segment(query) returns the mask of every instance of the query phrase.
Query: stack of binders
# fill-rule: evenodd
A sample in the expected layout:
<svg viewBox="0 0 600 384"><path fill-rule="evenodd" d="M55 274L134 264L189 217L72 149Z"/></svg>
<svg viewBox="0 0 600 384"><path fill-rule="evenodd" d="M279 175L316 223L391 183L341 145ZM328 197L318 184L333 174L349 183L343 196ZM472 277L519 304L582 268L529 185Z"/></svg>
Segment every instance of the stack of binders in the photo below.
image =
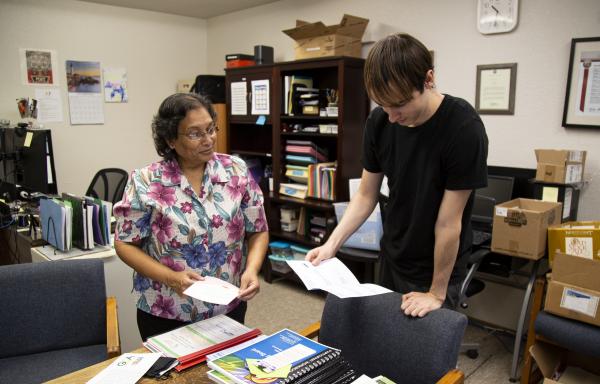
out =
<svg viewBox="0 0 600 384"><path fill-rule="evenodd" d="M285 157L286 163L286 175L291 183L281 183L280 188L280 194L288 195L294 197L304 199L307 194L309 179L309 165L318 163L320 161L326 161L327 157L327 150L320 148L311 141L305 140L287 140L285 148L286 153Z"/></svg>
<svg viewBox="0 0 600 384"><path fill-rule="evenodd" d="M40 217L43 239L61 251L67 252L74 246L83 250L93 249L96 244L103 246L111 244L111 229L112 203L88 197L83 198L69 194L63 194L61 199L40 199Z"/></svg>

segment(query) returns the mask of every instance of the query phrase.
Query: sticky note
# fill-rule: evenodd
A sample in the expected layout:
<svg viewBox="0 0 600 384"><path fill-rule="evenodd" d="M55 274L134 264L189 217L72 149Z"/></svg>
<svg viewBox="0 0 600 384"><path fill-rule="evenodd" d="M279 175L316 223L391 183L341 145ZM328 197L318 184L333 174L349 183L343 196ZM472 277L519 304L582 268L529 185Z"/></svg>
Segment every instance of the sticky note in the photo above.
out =
<svg viewBox="0 0 600 384"><path fill-rule="evenodd" d="M257 119L256 124L259 125L264 125L266 121L266 116L264 115L260 115Z"/></svg>
<svg viewBox="0 0 600 384"><path fill-rule="evenodd" d="M33 137L33 133L31 132L27 132L26 135L23 146L29 148L31 144Z"/></svg>

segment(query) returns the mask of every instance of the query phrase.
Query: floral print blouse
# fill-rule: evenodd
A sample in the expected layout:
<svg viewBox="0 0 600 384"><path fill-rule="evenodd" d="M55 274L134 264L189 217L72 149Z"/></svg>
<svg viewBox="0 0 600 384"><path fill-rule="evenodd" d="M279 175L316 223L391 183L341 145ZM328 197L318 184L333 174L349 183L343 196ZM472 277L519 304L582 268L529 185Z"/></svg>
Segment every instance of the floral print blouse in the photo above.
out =
<svg viewBox="0 0 600 384"><path fill-rule="evenodd" d="M113 212L117 220L115 239L136 244L149 255L175 271L192 270L204 276L213 276L239 286L241 273L245 233L268 231L261 190L250 174L244 161L234 156L216 153L206 165L200 195L196 194L175 160L157 162L133 172L126 187L123 199L115 205ZM238 299L226 306L203 302L187 296L179 297L175 291L160 282L152 280L134 271L133 278L133 291L137 301L137 308L156 316L188 322L204 319L229 312L239 304Z"/></svg>

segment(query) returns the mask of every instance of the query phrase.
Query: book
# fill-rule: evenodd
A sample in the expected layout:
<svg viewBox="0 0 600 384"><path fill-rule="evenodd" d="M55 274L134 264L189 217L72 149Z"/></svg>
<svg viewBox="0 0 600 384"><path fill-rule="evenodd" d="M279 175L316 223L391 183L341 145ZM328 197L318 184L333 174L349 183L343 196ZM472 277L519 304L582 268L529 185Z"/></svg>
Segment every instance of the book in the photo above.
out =
<svg viewBox="0 0 600 384"><path fill-rule="evenodd" d="M280 187L279 192L280 194L289 196L301 199L305 199L307 195L307 186L302 184L288 183L280 183Z"/></svg>
<svg viewBox="0 0 600 384"><path fill-rule="evenodd" d="M341 355L340 351L300 335L288 329L284 329L260 341L215 360L208 361L208 366L226 377L234 383L241 384L253 384L257 382L272 383L297 383L301 377L307 377L311 371L315 371L319 366L323 366L330 362L335 362Z"/></svg>
<svg viewBox="0 0 600 384"><path fill-rule="evenodd" d="M235 53L237 54L227 54L225 55L225 59L226 61L237 60L250 60L254 61L255 60L254 56L255 55Z"/></svg>
<svg viewBox="0 0 600 384"><path fill-rule="evenodd" d="M143 344L149 351L162 353L166 356L176 358L180 363L175 369L180 371L205 361L207 355L249 340L261 334L260 329L251 329L224 315L219 315L208 319L189 324L171 331L151 337Z"/></svg>

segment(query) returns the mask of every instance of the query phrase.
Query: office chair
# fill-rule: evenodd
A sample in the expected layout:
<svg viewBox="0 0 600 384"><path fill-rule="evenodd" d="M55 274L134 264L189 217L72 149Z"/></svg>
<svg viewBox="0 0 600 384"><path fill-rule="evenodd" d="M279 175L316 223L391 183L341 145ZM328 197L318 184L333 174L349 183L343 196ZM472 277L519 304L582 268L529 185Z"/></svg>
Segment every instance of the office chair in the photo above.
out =
<svg viewBox="0 0 600 384"><path fill-rule="evenodd" d="M86 192L86 196L97 198L112 203L113 205L120 201L122 198L128 177L128 173L124 170L116 168L106 168L98 171L93 178Z"/></svg>
<svg viewBox="0 0 600 384"><path fill-rule="evenodd" d="M394 292L384 294L364 297L340 299L333 295L327 296L320 324L316 322L300 333L311 338L318 335L319 342L341 350L344 357L359 374L365 374L371 377L382 375L398 383L424 384L439 383L464 383L464 374L456 368L460 344L467 324L466 316L458 312L442 308L431 312L422 318L414 318L407 316L400 310L401 294Z"/></svg>
<svg viewBox="0 0 600 384"><path fill-rule="evenodd" d="M0 339L2 343L0 350L0 382L14 384L43 382L120 355L120 346L115 298L106 298L103 260L88 259L8 265L0 267L0 291L3 295L2 311L0 311Z"/></svg>

